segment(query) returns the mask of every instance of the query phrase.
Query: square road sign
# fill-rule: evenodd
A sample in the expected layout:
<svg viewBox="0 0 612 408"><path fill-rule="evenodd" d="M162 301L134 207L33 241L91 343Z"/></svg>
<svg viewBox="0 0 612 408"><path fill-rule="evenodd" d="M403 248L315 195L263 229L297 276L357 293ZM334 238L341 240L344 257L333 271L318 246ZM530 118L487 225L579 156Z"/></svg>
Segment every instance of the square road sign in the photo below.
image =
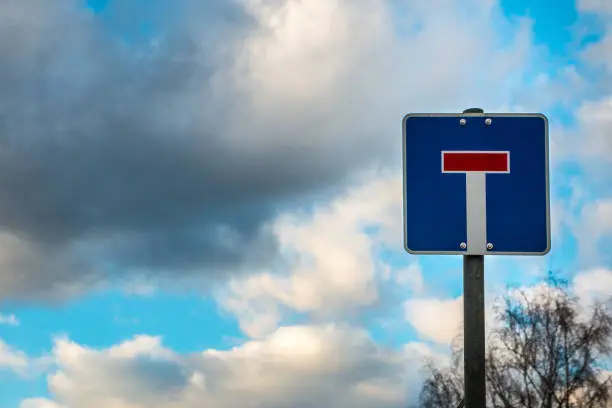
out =
<svg viewBox="0 0 612 408"><path fill-rule="evenodd" d="M403 121L405 249L412 254L507 255L544 255L550 251L550 222L548 148L548 120L543 114L497 114L464 113L460 114L408 114Z"/></svg>

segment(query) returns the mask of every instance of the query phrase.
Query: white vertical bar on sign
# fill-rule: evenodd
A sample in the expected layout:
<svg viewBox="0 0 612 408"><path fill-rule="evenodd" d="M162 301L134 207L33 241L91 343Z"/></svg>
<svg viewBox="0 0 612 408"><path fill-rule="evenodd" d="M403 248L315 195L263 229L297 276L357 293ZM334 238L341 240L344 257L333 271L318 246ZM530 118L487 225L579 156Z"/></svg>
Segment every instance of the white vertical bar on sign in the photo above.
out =
<svg viewBox="0 0 612 408"><path fill-rule="evenodd" d="M468 172L466 174L466 190L467 234L467 254L479 255L483 255L487 253L486 220L486 173L482 172Z"/></svg>

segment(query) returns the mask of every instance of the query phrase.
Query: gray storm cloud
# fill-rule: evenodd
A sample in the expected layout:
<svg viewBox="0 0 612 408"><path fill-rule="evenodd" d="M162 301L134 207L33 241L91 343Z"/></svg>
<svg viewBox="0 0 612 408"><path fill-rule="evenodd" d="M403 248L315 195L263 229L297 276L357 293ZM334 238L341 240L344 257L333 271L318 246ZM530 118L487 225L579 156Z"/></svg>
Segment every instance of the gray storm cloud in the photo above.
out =
<svg viewBox="0 0 612 408"><path fill-rule="evenodd" d="M362 164L379 156L373 146L349 146L345 134L350 108L336 109L328 99L337 97L330 92L310 97L327 99L327 103L299 102L260 95L252 56L247 51L247 40L266 34L252 15L238 3L224 1L186 2L171 8L168 2L112 2L98 14L73 1L3 0L0 24L0 225L5 246L0 284L12 296L34 289L39 292L81 276L130 270L213 271L232 270L269 261L275 254L275 242L264 226L285 202L341 179L350 167L345 155ZM357 141L365 137L350 135Z"/></svg>

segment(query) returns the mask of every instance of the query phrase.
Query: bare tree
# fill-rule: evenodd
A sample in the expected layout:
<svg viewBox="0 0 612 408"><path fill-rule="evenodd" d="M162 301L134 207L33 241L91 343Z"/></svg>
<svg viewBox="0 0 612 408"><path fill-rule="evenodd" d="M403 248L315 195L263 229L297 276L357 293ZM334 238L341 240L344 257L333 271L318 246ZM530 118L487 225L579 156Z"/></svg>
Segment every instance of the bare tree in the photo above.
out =
<svg viewBox="0 0 612 408"><path fill-rule="evenodd" d="M495 310L495 324L489 335L486 365L488 408L602 408L611 406L612 381L602 365L612 353L612 317L601 302L583 308L561 283L551 277L548 285L535 292L516 291L503 299L502 306ZM461 347L454 346L452 365L447 368L437 368L430 362L427 367L429 374L420 393L420 407L455 408L462 402L463 386L463 356Z"/></svg>
<svg viewBox="0 0 612 408"><path fill-rule="evenodd" d="M420 395L420 408L456 408L462 400L464 388L463 373L463 363L462 336L457 336L452 345L452 354L451 367L447 368L441 368L436 366L433 361L429 361L425 367L429 375L425 380Z"/></svg>

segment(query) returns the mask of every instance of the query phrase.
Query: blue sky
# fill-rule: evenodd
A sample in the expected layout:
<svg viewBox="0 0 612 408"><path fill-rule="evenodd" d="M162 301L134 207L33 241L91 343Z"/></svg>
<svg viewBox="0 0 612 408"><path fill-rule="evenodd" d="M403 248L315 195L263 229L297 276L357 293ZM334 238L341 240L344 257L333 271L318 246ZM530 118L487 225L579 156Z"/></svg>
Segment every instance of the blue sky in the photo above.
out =
<svg viewBox="0 0 612 408"><path fill-rule="evenodd" d="M492 110L527 110L547 113L551 121L553 249L545 258L487 258L487 299L498 297L509 286L532 286L543 279L551 268L577 283L576 294L586 297L611 295L612 273L612 197L610 173L612 146L607 137L612 128L610 49L598 46L612 30L612 16L595 2L505 0L356 2L348 1L186 2L170 10L164 2L94 0L43 5L36 1L7 0L7 16L0 16L0 50L11 49L3 38L17 38L27 45L0 66L15 86L0 88L0 104L16 101L0 124L1 144L8 154L0 158L6 178L0 178L1 215L0 294L0 406L8 408L157 407L171 406L159 394L171 395L185 407L204 398L212 408L232 406L232 389L265 406L302 406L305 395L329 407L387 407L414 401L420 380L418 367L425 356L445 356L461 315L461 259L457 257L415 257L403 253L399 151L401 117L411 111L458 111L470 105ZM332 381L342 402L329 396L324 385ZM291 384L309 384L307 394ZM12 19L12 27L3 29L3 18ZM325 363L337 357L332 369Z"/></svg>

